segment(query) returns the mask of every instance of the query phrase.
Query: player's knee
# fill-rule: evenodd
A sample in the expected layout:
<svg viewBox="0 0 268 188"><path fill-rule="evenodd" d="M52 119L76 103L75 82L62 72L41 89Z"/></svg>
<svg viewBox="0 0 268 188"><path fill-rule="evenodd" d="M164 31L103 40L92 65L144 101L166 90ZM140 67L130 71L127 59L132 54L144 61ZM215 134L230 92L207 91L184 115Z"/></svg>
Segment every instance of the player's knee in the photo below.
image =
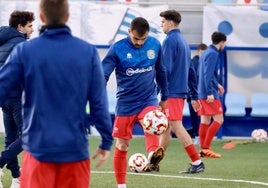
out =
<svg viewBox="0 0 268 188"><path fill-rule="evenodd" d="M120 151L128 151L128 149L129 145L126 143L117 143L116 146Z"/></svg>

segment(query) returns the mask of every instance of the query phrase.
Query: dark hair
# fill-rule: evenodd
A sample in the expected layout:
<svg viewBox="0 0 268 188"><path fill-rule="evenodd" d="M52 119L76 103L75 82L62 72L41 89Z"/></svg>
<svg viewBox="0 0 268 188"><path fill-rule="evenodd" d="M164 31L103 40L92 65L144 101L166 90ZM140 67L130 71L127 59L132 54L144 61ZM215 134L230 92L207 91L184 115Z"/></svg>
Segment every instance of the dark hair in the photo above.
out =
<svg viewBox="0 0 268 188"><path fill-rule="evenodd" d="M197 46L197 50L206 50L207 49L207 45L203 43L201 43Z"/></svg>
<svg viewBox="0 0 268 188"><path fill-rule="evenodd" d="M218 32L214 32L211 36L212 42L215 46L216 45L223 41L226 41L227 39L226 35L224 33Z"/></svg>
<svg viewBox="0 0 268 188"><path fill-rule="evenodd" d="M133 31L133 30L137 31L137 33L141 36L143 35L150 30L149 24L147 20L141 17L136 17L136 18L132 20L130 27L131 30Z"/></svg>
<svg viewBox="0 0 268 188"><path fill-rule="evenodd" d="M19 24L23 26L24 26L29 22L33 22L35 18L34 17L34 13L32 12L24 11L20 11L16 10L12 12L9 19L9 26L14 28L18 28L18 26Z"/></svg>
<svg viewBox="0 0 268 188"><path fill-rule="evenodd" d="M40 3L39 8L40 6L40 10L44 15L46 19L46 25L52 25L61 24L65 24L65 19L67 14L69 14L69 7L68 0L41 0Z"/></svg>
<svg viewBox="0 0 268 188"><path fill-rule="evenodd" d="M166 19L166 20L170 20L177 24L180 24L181 20L181 16L179 12L175 10L168 10L164 11L160 13L160 17L162 17Z"/></svg>

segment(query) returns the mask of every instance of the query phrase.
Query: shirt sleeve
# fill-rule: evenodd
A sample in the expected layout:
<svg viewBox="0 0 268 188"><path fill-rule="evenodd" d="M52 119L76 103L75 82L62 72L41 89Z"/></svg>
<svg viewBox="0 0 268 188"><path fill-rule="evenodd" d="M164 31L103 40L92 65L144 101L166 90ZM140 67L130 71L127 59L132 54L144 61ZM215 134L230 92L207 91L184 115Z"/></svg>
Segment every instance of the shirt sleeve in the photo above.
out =
<svg viewBox="0 0 268 188"><path fill-rule="evenodd" d="M193 59L190 63L190 65L188 79L189 95L192 100L196 100L198 99L198 95L197 86L198 85L197 80L197 73L196 73L193 61Z"/></svg>
<svg viewBox="0 0 268 188"><path fill-rule="evenodd" d="M168 98L168 93L167 78L167 74L165 65L163 61L163 56L161 48L160 48L157 61L156 64L156 81L158 85L159 89L160 87L161 99L162 101L166 101Z"/></svg>
<svg viewBox="0 0 268 188"><path fill-rule="evenodd" d="M214 72L216 67L218 56L218 54L216 53L211 53L207 58L206 62L205 63L205 70L204 74L205 84L206 89L208 93L208 95L212 95L213 93L213 87L215 83L214 82Z"/></svg>
<svg viewBox="0 0 268 188"><path fill-rule="evenodd" d="M114 70L116 65L117 58L116 58L114 46L111 46L107 54L104 58L102 62L103 69L104 73L104 77L106 81L106 84L109 80L109 78L111 74Z"/></svg>
<svg viewBox="0 0 268 188"><path fill-rule="evenodd" d="M12 88L17 86L19 84L17 83L22 84L23 82L23 68L22 64L19 60L19 52L18 54L19 49L20 48L16 47L14 49L8 57L4 65L1 67L0 72L0 106L4 106L3 105L8 96L10 91L12 91Z"/></svg>
<svg viewBox="0 0 268 188"><path fill-rule="evenodd" d="M92 82L89 84L91 85L89 95L90 110L90 114L94 120L94 121L96 128L100 134L102 139L101 143L99 147L102 149L106 150L110 150L113 141L112 134L112 123L110 114L108 108L108 101L106 87L103 70L101 63L97 54L97 50L95 52L96 55L94 59L94 63L92 71Z"/></svg>

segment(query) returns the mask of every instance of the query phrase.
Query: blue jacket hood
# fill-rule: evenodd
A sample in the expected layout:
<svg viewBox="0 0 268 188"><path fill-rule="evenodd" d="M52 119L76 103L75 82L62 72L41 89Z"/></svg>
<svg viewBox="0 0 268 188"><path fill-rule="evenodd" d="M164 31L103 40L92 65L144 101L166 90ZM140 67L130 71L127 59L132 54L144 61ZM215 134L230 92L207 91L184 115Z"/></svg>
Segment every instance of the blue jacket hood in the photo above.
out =
<svg viewBox="0 0 268 188"><path fill-rule="evenodd" d="M6 26L2 26L1 28L0 26L0 46L10 40L14 38L21 38L21 40L25 40L26 39L25 34L21 33L15 28Z"/></svg>
<svg viewBox="0 0 268 188"><path fill-rule="evenodd" d="M4 26L0 27L0 68L4 64L7 58L15 46L20 43L26 41L26 35L20 32L15 28L7 26ZM10 93L10 97L13 98L21 97L21 88L19 85L16 87L14 87Z"/></svg>

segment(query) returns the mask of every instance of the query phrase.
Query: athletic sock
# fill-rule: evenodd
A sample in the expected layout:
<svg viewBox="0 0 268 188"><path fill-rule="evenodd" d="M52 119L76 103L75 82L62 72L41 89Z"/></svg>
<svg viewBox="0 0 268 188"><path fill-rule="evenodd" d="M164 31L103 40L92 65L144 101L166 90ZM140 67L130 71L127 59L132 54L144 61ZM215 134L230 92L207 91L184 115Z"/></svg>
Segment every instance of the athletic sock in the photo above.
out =
<svg viewBox="0 0 268 188"><path fill-rule="evenodd" d="M118 184L118 188L126 188L126 184Z"/></svg>
<svg viewBox="0 0 268 188"><path fill-rule="evenodd" d="M211 145L211 143L214 137L217 133L219 129L221 126L222 125L218 122L217 121L213 121L209 127L207 131L207 133L204 141L203 144L202 148L206 148L209 149Z"/></svg>
<svg viewBox="0 0 268 188"><path fill-rule="evenodd" d="M113 164L115 175L116 180L117 184L126 184L126 179L127 161L127 151L121 151L117 148L115 148L113 160Z"/></svg>
<svg viewBox="0 0 268 188"><path fill-rule="evenodd" d="M209 125L208 124L200 123L199 130L199 143L201 148L203 148L204 141L206 137L207 131L209 127Z"/></svg>
<svg viewBox="0 0 268 188"><path fill-rule="evenodd" d="M192 145L187 145L189 146L185 147L186 154L187 153L190 158L192 162L194 162L201 159L200 158L200 157L194 145L195 144L190 144Z"/></svg>
<svg viewBox="0 0 268 188"><path fill-rule="evenodd" d="M145 132L144 134L145 136L145 145L147 153L149 153L156 150L158 148L159 144L159 140L157 135L152 135Z"/></svg>

